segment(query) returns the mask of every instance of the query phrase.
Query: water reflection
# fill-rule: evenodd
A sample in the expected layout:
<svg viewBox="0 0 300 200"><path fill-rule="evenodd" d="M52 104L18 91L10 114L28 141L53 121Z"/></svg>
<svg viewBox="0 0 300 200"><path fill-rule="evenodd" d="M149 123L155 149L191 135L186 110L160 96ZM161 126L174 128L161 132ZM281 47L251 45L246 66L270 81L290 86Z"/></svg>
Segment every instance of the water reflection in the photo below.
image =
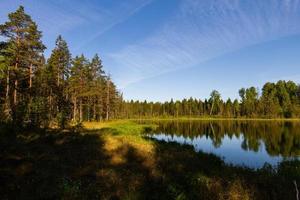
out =
<svg viewBox="0 0 300 200"><path fill-rule="evenodd" d="M148 136L158 140L171 141L180 143L193 145L196 151L210 152L223 157L226 162L235 164L244 165L251 167L261 167L266 162L274 165L283 160L297 159L300 154L300 122L267 121L225 121L166 121L156 122L160 126Z"/></svg>

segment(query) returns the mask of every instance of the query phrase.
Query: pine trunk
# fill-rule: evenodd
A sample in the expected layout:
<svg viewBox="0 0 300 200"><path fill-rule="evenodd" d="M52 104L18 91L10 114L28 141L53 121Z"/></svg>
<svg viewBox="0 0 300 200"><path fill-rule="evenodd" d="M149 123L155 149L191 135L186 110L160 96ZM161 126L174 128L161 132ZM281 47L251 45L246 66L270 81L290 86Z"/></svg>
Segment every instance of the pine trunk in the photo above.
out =
<svg viewBox="0 0 300 200"><path fill-rule="evenodd" d="M76 121L76 117L77 105L77 101L76 97L74 97L73 104L74 104L73 111L73 120Z"/></svg>
<svg viewBox="0 0 300 200"><path fill-rule="evenodd" d="M10 86L10 73L8 69L7 73L6 82L6 102L9 98Z"/></svg>
<svg viewBox="0 0 300 200"><path fill-rule="evenodd" d="M29 99L28 112L30 117L31 112L32 96L32 80L33 72L33 68L32 64L30 64L29 71Z"/></svg>
<svg viewBox="0 0 300 200"><path fill-rule="evenodd" d="M49 101L50 115L50 120L52 120L52 101L53 103L52 96L52 87L50 90Z"/></svg>
<svg viewBox="0 0 300 200"><path fill-rule="evenodd" d="M32 80L33 72L33 68L32 64L30 64L29 73L29 88L32 88Z"/></svg>
<svg viewBox="0 0 300 200"><path fill-rule="evenodd" d="M18 105L17 104L17 93L18 83L17 76L14 82L14 99L13 103L14 101L14 106ZM16 72L17 72L18 66L18 62L17 64L16 62L15 67Z"/></svg>
<svg viewBox="0 0 300 200"><path fill-rule="evenodd" d="M109 120L109 100L110 96L109 98L110 92L110 84L108 80L107 85L107 95L106 110L106 120Z"/></svg>
<svg viewBox="0 0 300 200"><path fill-rule="evenodd" d="M90 121L90 97L88 97L88 103L87 107L88 105L87 112L87 121Z"/></svg>
<svg viewBox="0 0 300 200"><path fill-rule="evenodd" d="M57 86L61 85L60 84L60 74L58 69L57 78Z"/></svg>
<svg viewBox="0 0 300 200"><path fill-rule="evenodd" d="M96 102L94 99L93 106L93 120L96 121Z"/></svg>
<svg viewBox="0 0 300 200"><path fill-rule="evenodd" d="M5 103L5 110L4 108L5 115L7 118L8 120L11 116L10 115L10 101L9 97L10 91L10 72L8 68L7 72L6 83L6 88Z"/></svg>
<svg viewBox="0 0 300 200"><path fill-rule="evenodd" d="M79 115L80 119L79 119L81 123L83 118L82 105L82 98L80 98L80 103L79 108L80 106L79 110L80 108L79 113Z"/></svg>

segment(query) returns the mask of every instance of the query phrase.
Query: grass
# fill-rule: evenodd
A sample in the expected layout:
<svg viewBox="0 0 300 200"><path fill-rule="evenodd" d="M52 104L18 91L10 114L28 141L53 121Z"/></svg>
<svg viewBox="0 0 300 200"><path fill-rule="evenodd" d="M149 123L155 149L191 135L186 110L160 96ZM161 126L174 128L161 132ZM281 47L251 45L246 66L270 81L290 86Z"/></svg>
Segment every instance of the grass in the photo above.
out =
<svg viewBox="0 0 300 200"><path fill-rule="evenodd" d="M160 142L143 137L143 132L156 127L137 124L132 121L123 120L101 123L83 123L84 129L79 132L51 130L38 130L24 131L14 135L9 132L0 131L0 195L2 199L229 199L295 199L296 195L293 181L300 183L299 161L285 161L276 170L267 165L263 169L255 170L227 165L218 157L211 154L201 153L196 153L192 147L179 145L175 143Z"/></svg>
<svg viewBox="0 0 300 200"><path fill-rule="evenodd" d="M84 128L89 131L95 131L105 142L105 147L104 145L105 150L109 153L112 158L113 163L123 162L124 160L118 150L124 146L130 146L138 150L140 155L149 155L147 160L152 163L151 159L153 150L153 142L145 139L143 136L143 133L155 128L155 125L146 125L138 124L132 121L126 120L114 120L116 121L101 122L103 123L95 122L87 122L83 123Z"/></svg>
<svg viewBox="0 0 300 200"><path fill-rule="evenodd" d="M111 134L115 135L126 136L135 136L136 138L140 138L141 134L142 133L147 130L155 128L155 125L148 125L136 124L135 122L127 120L115 120L117 121L101 122L103 123L95 122L84 122L83 125L85 129L90 130L97 130L110 129Z"/></svg>
<svg viewBox="0 0 300 200"><path fill-rule="evenodd" d="M136 124L135 122L127 120L115 120L117 121L112 121L100 123L96 122L87 122L83 123L84 128L89 131L93 130L95 131L100 130L101 134L101 135L105 140L110 141L111 141L110 147L114 147L114 146L116 142L112 143L112 141L118 141L121 143L127 143L135 146L139 146L139 148L147 149L151 148L151 142L144 139L142 133L143 133L155 128L155 125L148 125Z"/></svg>

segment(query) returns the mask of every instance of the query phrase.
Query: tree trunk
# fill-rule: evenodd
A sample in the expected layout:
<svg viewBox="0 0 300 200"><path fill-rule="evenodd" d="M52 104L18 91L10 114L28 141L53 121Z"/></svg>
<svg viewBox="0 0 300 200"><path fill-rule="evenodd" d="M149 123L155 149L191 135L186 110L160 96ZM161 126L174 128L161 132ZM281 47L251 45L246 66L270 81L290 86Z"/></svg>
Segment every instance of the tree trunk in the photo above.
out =
<svg viewBox="0 0 300 200"><path fill-rule="evenodd" d="M10 87L10 73L8 68L7 72L6 83L6 99L5 97L6 101L8 101L9 97Z"/></svg>
<svg viewBox="0 0 300 200"><path fill-rule="evenodd" d="M101 122L102 121L103 111L103 107L104 107L103 103L99 103L98 105L98 109L100 106L99 113L99 121Z"/></svg>
<svg viewBox="0 0 300 200"><path fill-rule="evenodd" d="M94 99L93 106L93 120L96 121L96 102Z"/></svg>
<svg viewBox="0 0 300 200"><path fill-rule="evenodd" d="M74 105L73 110L73 121L76 121L76 117L77 105L77 101L76 97L74 97L73 102Z"/></svg>
<svg viewBox="0 0 300 200"><path fill-rule="evenodd" d="M18 105L17 104L17 93L18 83L17 76L14 83L14 99L13 103L14 101L14 106ZM16 72L17 72L18 66L18 62L17 64L16 62L15 67Z"/></svg>
<svg viewBox="0 0 300 200"><path fill-rule="evenodd" d="M106 110L106 120L109 120L109 100L110 96L109 98L110 94L110 83L108 80L107 85L107 95Z"/></svg>
<svg viewBox="0 0 300 200"><path fill-rule="evenodd" d="M80 103L79 108L80 106L79 110L80 108L79 113L79 120L81 123L83 118L82 105L82 98L80 98Z"/></svg>
<svg viewBox="0 0 300 200"><path fill-rule="evenodd" d="M213 100L212 106L210 111L210 115L212 115L213 110L214 106L214 102Z"/></svg>
<svg viewBox="0 0 300 200"><path fill-rule="evenodd" d="M60 84L60 75L59 70L58 68L57 77L57 86L61 85Z"/></svg>
<svg viewBox="0 0 300 200"><path fill-rule="evenodd" d="M33 71L32 67L33 68L32 64L30 64L29 71L29 103L28 108L29 118L31 113L32 95L32 83Z"/></svg>
<svg viewBox="0 0 300 200"><path fill-rule="evenodd" d="M32 82L33 72L33 68L32 64L30 64L29 73L29 88L32 88Z"/></svg>
<svg viewBox="0 0 300 200"><path fill-rule="evenodd" d="M87 121L90 121L90 97L88 97L88 103L87 107L88 105L87 112Z"/></svg>
<svg viewBox="0 0 300 200"><path fill-rule="evenodd" d="M10 72L8 68L7 72L6 83L6 88L5 103L5 108L4 110L5 116L8 120L9 119L11 118L10 107L10 100L9 96L10 92Z"/></svg>
<svg viewBox="0 0 300 200"><path fill-rule="evenodd" d="M50 120L52 120L52 114L53 114L52 110L53 104L52 106L53 102L52 104L53 100L52 99L52 87L50 90L49 100L50 114L49 112L50 116Z"/></svg>

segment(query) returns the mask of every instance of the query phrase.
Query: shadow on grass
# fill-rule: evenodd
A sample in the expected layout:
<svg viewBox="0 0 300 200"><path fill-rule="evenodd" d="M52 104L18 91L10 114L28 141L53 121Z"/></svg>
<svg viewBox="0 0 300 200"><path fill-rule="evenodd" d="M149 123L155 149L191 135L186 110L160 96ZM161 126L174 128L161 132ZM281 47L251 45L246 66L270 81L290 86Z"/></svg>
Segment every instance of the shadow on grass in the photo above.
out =
<svg viewBox="0 0 300 200"><path fill-rule="evenodd" d="M192 147L187 145L181 146L175 143L156 142L156 151L157 165L165 178L164 185L168 185L167 188L168 193L172 199L180 197L180 199L296 199L296 193L293 181L300 182L300 162L296 161L282 162L276 170L267 164L261 169L255 170L244 167L238 167L225 164L220 158L212 154L201 153L195 153Z"/></svg>
<svg viewBox="0 0 300 200"><path fill-rule="evenodd" d="M91 131L83 130L84 134L72 132L48 131L42 131L26 132L16 135L8 133L1 133L0 138L0 193L1 199L296 199L295 190L293 183L294 179L300 184L299 162L283 162L277 171L267 166L261 170L255 171L250 169L225 165L221 159L211 154L197 153L189 146L181 146L174 143L168 143L153 141L154 147L152 154L145 154L135 147L127 143L118 146L112 150L108 150L105 146L105 141L101 134L110 130Z"/></svg>

